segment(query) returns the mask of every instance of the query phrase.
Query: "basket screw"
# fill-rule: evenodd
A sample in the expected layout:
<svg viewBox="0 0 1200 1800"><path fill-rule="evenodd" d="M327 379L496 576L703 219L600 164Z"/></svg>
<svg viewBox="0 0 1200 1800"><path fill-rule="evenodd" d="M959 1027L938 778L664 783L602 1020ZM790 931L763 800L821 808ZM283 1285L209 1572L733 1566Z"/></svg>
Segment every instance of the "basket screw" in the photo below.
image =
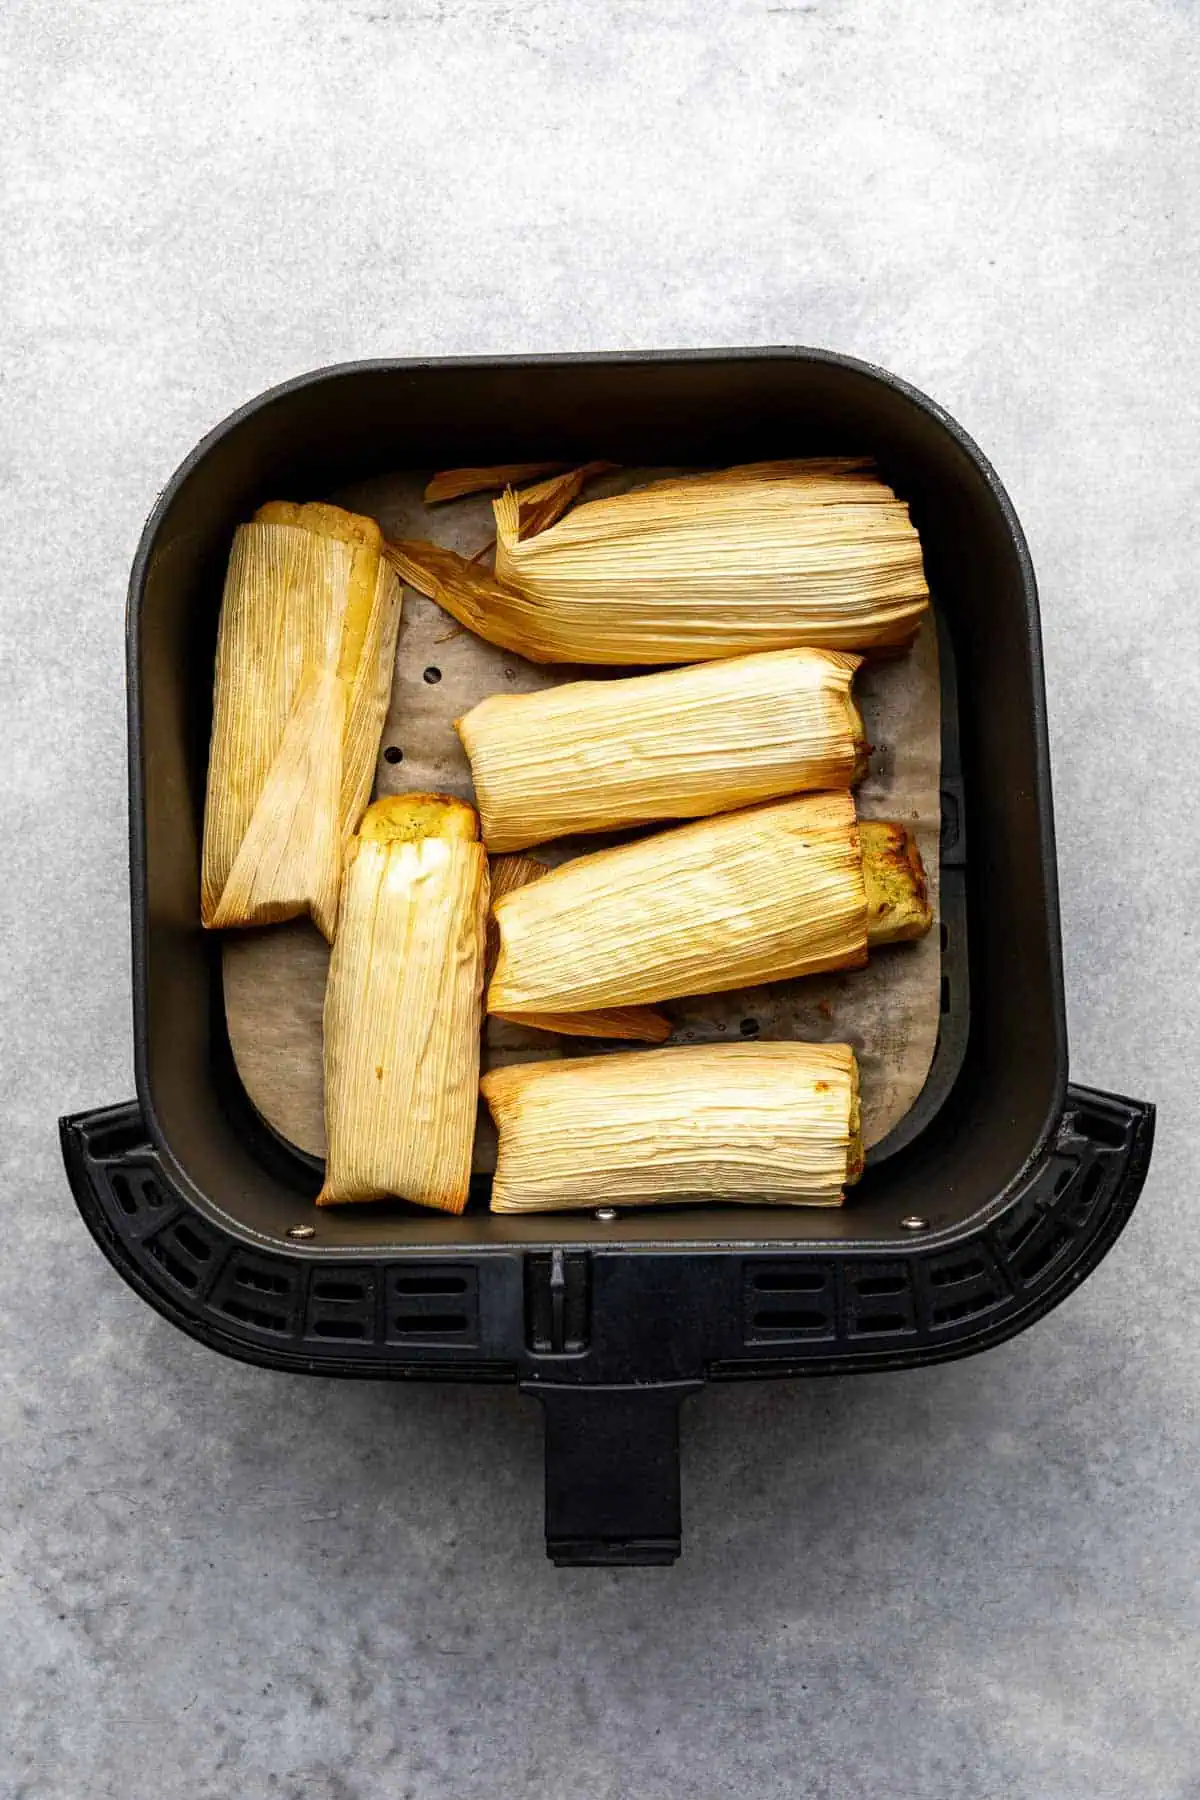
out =
<svg viewBox="0 0 1200 1800"><path fill-rule="evenodd" d="M617 1209L611 1206L601 1206L595 1210L595 1216L598 1221L606 1223L611 1222L616 1220L618 1216Z"/></svg>
<svg viewBox="0 0 1200 1800"><path fill-rule="evenodd" d="M921 1232L929 1229L929 1221L921 1216L909 1215L901 1218L900 1224L903 1229L913 1232Z"/></svg>
<svg viewBox="0 0 1200 1800"><path fill-rule="evenodd" d="M287 1228L286 1235L291 1239L301 1241L312 1239L316 1234L315 1227L310 1224L297 1224Z"/></svg>

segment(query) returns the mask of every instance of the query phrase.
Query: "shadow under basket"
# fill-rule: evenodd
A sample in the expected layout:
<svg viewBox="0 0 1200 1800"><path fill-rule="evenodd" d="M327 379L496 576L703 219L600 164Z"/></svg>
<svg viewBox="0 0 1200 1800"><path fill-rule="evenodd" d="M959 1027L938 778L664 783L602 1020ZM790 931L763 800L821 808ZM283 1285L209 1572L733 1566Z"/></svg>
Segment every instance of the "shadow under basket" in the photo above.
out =
<svg viewBox="0 0 1200 1800"><path fill-rule="evenodd" d="M885 372L824 352L788 350L496 361L380 362L318 371L270 392L229 418L192 453L165 490L141 538L128 596L128 659L136 1101L63 1119L60 1139L82 1217L117 1270L161 1314L216 1350L273 1368L328 1375L518 1382L546 1411L546 1544L560 1565L669 1563L680 1550L679 1408L706 1381L900 1368L964 1355L1010 1337L1050 1309L1090 1273L1124 1226L1144 1182L1153 1137L1154 1107L1069 1084L1036 585L1021 530L1001 485L973 443L935 404ZM266 499L321 497L384 470L543 460L695 465L838 453L870 453L912 510L958 695L957 731L943 742L943 896L947 1013L927 1087L842 1209L691 1207L581 1215L491 1216L484 1178L460 1219L403 1208L315 1209L315 1170L257 1115L237 1077L225 1028L218 943L199 926L199 853L217 617L231 534Z"/></svg>

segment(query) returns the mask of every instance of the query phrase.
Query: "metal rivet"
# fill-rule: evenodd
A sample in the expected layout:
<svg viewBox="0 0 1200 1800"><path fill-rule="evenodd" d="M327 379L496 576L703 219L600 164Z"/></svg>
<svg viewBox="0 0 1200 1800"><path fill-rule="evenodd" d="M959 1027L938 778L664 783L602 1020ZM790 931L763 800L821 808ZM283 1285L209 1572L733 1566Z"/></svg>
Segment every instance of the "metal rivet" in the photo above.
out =
<svg viewBox="0 0 1200 1800"><path fill-rule="evenodd" d="M595 1216L598 1221L608 1223L616 1220L618 1216L617 1209L610 1206L603 1206L596 1209Z"/></svg>
<svg viewBox="0 0 1200 1800"><path fill-rule="evenodd" d="M921 1216L909 1215L901 1218L900 1225L903 1229L914 1232L921 1232L929 1229L929 1221Z"/></svg>
<svg viewBox="0 0 1200 1800"><path fill-rule="evenodd" d="M316 1228L310 1224L297 1224L287 1228L286 1235L291 1239L301 1241L312 1239L316 1234Z"/></svg>

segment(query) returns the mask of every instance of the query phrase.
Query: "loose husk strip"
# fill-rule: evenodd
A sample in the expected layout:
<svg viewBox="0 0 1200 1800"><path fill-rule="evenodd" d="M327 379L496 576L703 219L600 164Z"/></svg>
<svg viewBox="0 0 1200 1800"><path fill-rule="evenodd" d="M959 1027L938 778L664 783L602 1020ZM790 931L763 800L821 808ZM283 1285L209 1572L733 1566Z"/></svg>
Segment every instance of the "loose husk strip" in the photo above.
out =
<svg viewBox="0 0 1200 1800"><path fill-rule="evenodd" d="M742 1203L839 1205L845 1184L856 1180L862 1168L857 1065L850 1046L761 1041L754 1044L692 1046L506 1067L489 1072L480 1084L500 1134L491 1206L506 1213L716 1199Z"/></svg>
<svg viewBox="0 0 1200 1800"><path fill-rule="evenodd" d="M383 553L402 581L436 603L462 626L495 645L536 661L549 662L564 659L535 653L519 620L512 622L506 616L511 608L519 615L525 604L517 591L505 589L486 568L452 550L425 540L386 540Z"/></svg>
<svg viewBox="0 0 1200 1800"><path fill-rule="evenodd" d="M701 817L789 793L847 788L865 773L867 745L850 684L861 659L844 653L797 649L736 658L641 677L568 683L527 695L493 695L455 723L470 762L484 836L492 853L518 850L559 837L666 819Z"/></svg>
<svg viewBox="0 0 1200 1800"><path fill-rule="evenodd" d="M529 538L550 528L575 502L587 482L594 477L612 471L617 465L603 461L595 461L555 475L524 489L510 489L515 507L515 529L520 539Z"/></svg>
<svg viewBox="0 0 1200 1800"><path fill-rule="evenodd" d="M376 521L331 506L270 503L236 532L226 578L218 636L202 862L201 921L212 928L269 923L310 913L327 938L335 931L344 848L368 801L390 688L401 605L401 586L380 553L382 540Z"/></svg>
<svg viewBox="0 0 1200 1800"><path fill-rule="evenodd" d="M320 1205L399 1196L423 1206L458 1214L467 1201L477 1107L483 966L488 895L487 863L473 808L440 795L390 796L371 805L349 849L338 933L332 953L324 1009L325 1110L328 1151Z"/></svg>
<svg viewBox="0 0 1200 1800"><path fill-rule="evenodd" d="M562 1012L531 1014L516 1021L525 1026L564 1036L621 1040L655 1044L663 1043L671 1035L672 1023L666 1016L648 1007L632 1006L573 1013ZM547 866L531 858L517 855L502 855L489 858L491 899L488 928L487 966L489 974L499 950L499 935L494 916L495 903L499 898L545 876L550 872Z"/></svg>
<svg viewBox="0 0 1200 1800"><path fill-rule="evenodd" d="M494 911L502 943L486 1001L490 1012L512 1015L647 1003L675 997L717 992L865 963L873 922L897 938L895 908L907 883L909 937L928 929L931 919L918 852L903 826L886 825L867 835L873 854L886 853L885 879L864 875L864 849L852 798L846 793L806 796L691 823L635 842L580 857L499 902ZM868 884L877 904L868 905Z"/></svg>
<svg viewBox="0 0 1200 1800"><path fill-rule="evenodd" d="M436 473L427 484L423 496L426 505L436 504L483 492L495 491L533 481L568 468L568 464L560 462L531 462L502 465L457 468Z"/></svg>

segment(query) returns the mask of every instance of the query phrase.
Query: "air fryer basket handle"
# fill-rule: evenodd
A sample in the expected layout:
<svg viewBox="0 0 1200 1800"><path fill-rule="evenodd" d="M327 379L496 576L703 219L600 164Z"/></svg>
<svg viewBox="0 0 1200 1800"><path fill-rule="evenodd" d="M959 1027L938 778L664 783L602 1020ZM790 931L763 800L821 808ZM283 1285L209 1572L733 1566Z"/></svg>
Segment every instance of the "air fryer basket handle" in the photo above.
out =
<svg viewBox="0 0 1200 1800"><path fill-rule="evenodd" d="M680 1554L679 1412L682 1402L704 1384L700 1380L657 1384L606 1386L557 1385L530 1382L523 1389L541 1402L545 1416L545 1496L547 1553L557 1566L642 1566L670 1564Z"/></svg>

